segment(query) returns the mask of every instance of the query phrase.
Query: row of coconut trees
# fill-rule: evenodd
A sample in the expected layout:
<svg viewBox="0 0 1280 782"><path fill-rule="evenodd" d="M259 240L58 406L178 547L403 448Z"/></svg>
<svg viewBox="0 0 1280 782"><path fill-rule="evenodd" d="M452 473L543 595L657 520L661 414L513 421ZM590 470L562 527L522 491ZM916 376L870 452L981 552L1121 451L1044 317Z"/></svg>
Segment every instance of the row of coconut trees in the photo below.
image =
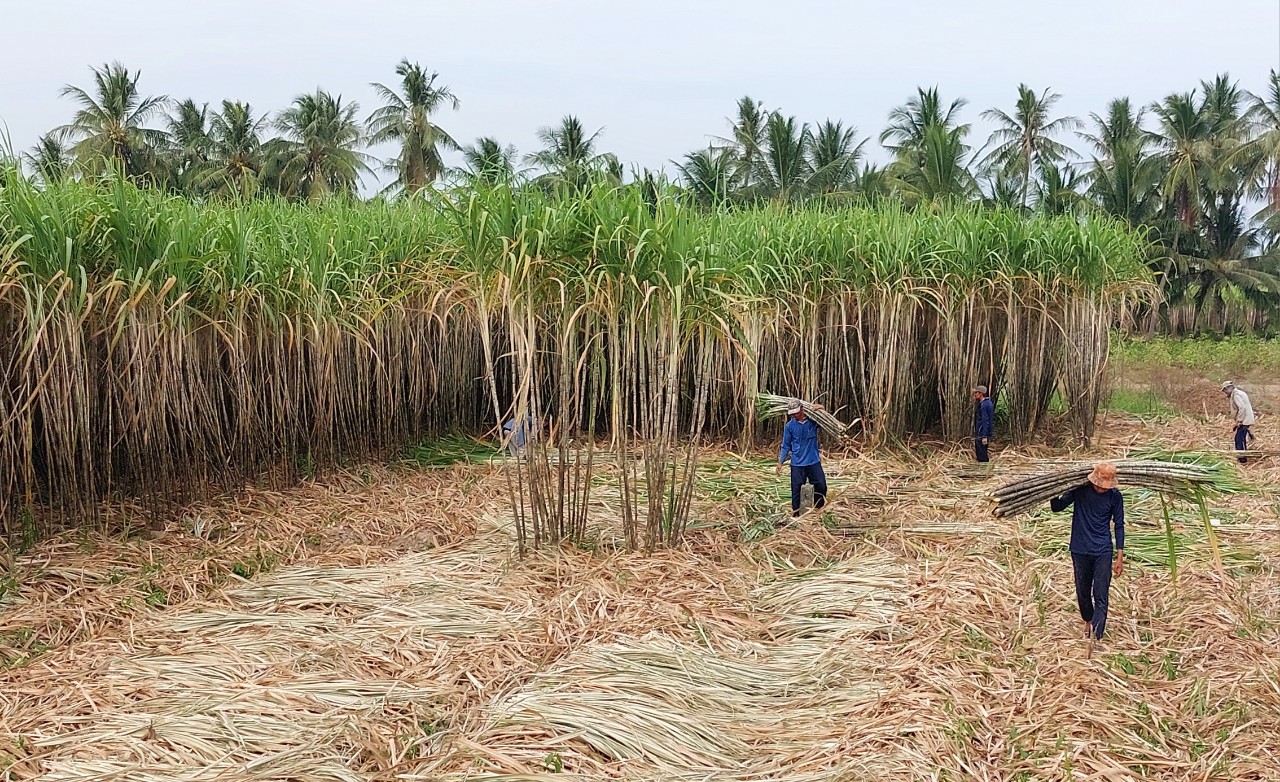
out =
<svg viewBox="0 0 1280 782"><path fill-rule="evenodd" d="M855 129L830 120L811 126L748 97L740 100L728 134L704 149L687 154L679 167L686 185L702 203L854 199L872 203L891 198L915 207L968 200L1049 214L1106 214L1148 232L1159 249L1151 261L1171 306L1164 310L1165 325L1176 330L1251 328L1262 325L1280 304L1280 261L1275 244L1277 208L1280 203L1280 76L1272 72L1262 94L1251 94L1225 75L1143 106L1121 97L1086 120L1054 112L1060 95L1020 85L1013 109L991 108L981 115L996 128L985 141L973 139L964 99L946 101L936 89L921 89L903 106L893 109L879 140L893 156L887 166L866 162L867 139L860 139Z"/></svg>
<svg viewBox="0 0 1280 782"><path fill-rule="evenodd" d="M93 87L66 86L61 93L78 107L69 123L46 134L21 158L30 172L44 183L99 173L114 167L136 182L192 196L242 200L266 195L313 202L335 195L355 196L363 179L383 170L393 182L386 192L412 193L459 172L488 182L510 178L516 172L516 151L486 137L465 148L436 123L436 113L461 103L438 75L406 60L396 67L397 85L372 84L381 104L365 117L359 104L324 90L298 96L291 106L278 112L262 111L245 102L226 100L214 107L192 100L146 95L139 86L141 74L116 63L93 69ZM560 125L539 131L545 147L525 158L546 172L545 182L564 181L581 184L588 172L606 171L619 183L623 172L615 156L594 153L595 136L587 134L577 120L569 116ZM390 160L377 160L368 149L388 144L397 150ZM449 169L444 158L451 151L463 152L465 169Z"/></svg>
<svg viewBox="0 0 1280 782"><path fill-rule="evenodd" d="M1280 285L1272 224L1280 198L1280 78L1274 71L1256 96L1225 75L1145 105L1121 97L1085 120L1055 112L1060 95L1020 84L1012 106L980 112L996 128L987 139L974 139L964 99L945 100L937 89L922 89L890 113L878 140L893 158L887 166L868 162L869 140L837 119L811 125L747 96L740 100L726 135L675 162L682 187L702 205L893 200L913 208L960 201L977 201L1021 210L1074 215L1101 212L1149 232L1158 247L1151 260L1170 305L1148 324L1180 331L1266 327L1280 299ZM357 192L361 178L380 164L366 152L373 145L391 145L396 154L381 164L393 178L391 189L410 193L439 183L528 183L580 192L594 185L615 186L624 180L624 162L601 148L601 133L572 116L538 132L542 147L523 157L512 147L487 136L464 147L440 125L440 112L460 106L458 98L437 74L403 60L394 85L373 84L381 104L365 117L354 103L322 90L298 97L292 106L273 115L232 100L217 107L145 94L137 72L116 64L93 70L93 86L64 88L78 108L70 123L48 134L25 156L28 169L44 181L96 172L111 164L136 180L198 197L245 198L270 194L311 201ZM452 151L461 151L461 166L446 163ZM657 188L654 174L645 173L641 184Z"/></svg>
<svg viewBox="0 0 1280 782"><path fill-rule="evenodd" d="M504 186L390 201L199 203L116 178L37 185L9 173L0 184L0 453L4 524L57 511L88 519L112 495L174 500L275 472L376 454L455 429L483 436L509 420L548 420L542 458L513 463L511 491L530 545L582 531L596 443L624 480L626 538L638 547L670 544L684 528L700 439L749 444L771 433L755 416L760 391L818 398L847 419L859 418L865 442L886 443L926 430L963 440L973 411L968 388L981 381L1009 398L1009 437L1032 437L1055 393L1061 395L1079 437L1091 436L1111 320L1120 301L1148 285L1141 239L1114 220L1035 217L968 206L934 212L893 206L789 209L697 208L675 190L598 189L574 199Z"/></svg>

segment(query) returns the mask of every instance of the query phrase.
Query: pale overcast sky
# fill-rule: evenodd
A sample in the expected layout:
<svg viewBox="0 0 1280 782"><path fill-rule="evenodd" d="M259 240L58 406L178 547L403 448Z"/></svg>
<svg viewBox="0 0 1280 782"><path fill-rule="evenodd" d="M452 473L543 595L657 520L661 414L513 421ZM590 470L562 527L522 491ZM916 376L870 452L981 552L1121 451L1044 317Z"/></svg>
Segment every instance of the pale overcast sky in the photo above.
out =
<svg viewBox="0 0 1280 782"><path fill-rule="evenodd" d="M918 85L939 85L946 99L965 96L980 145L986 134L978 113L991 106L1010 107L1019 81L1062 93L1061 112L1085 116L1118 95L1145 103L1227 71L1249 90L1262 91L1269 68L1280 68L1280 0L1020 0L935 0L863 2L673 0L621 3L586 0L527 2L488 0L117 0L0 0L4 44L0 51L0 116L15 148L28 149L41 133L68 120L73 106L57 94L65 83L90 84L89 66L117 60L142 72L142 90L217 104L223 97L249 101L257 110L276 110L318 86L362 103L362 115L374 106L370 81L395 82L394 65L405 56L437 71L463 101L460 111L441 114L438 122L464 143L489 134L526 152L536 149L535 130L573 112L591 129L603 127L602 146L630 163L671 170L670 162L724 132L736 99L746 93L811 123L831 117L856 125L861 136L877 136L891 107L905 101Z"/></svg>

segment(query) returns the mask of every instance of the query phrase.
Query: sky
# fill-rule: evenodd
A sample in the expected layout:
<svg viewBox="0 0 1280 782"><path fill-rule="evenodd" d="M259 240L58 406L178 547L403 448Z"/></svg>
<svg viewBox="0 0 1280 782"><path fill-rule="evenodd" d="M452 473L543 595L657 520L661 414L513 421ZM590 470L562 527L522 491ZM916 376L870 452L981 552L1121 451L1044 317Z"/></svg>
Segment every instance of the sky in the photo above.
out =
<svg viewBox="0 0 1280 782"><path fill-rule="evenodd" d="M258 110L276 111L317 86L361 103L363 116L377 104L369 82L395 83L394 65L404 57L437 71L461 100L461 109L442 113L437 122L463 144L487 134L526 153L537 149L536 131L572 112L591 130L603 128L600 145L629 164L674 172L673 160L725 133L737 99L745 94L812 124L832 117L857 127L874 159L886 159L876 140L892 107L904 103L917 87L938 85L944 98L966 97L978 147L991 129L978 115L992 106L1011 109L1019 82L1061 93L1060 113L1086 117L1119 95L1144 104L1227 71L1254 93L1264 90L1269 69L1280 69L1280 0L1077 0L1066 4L1041 0L958 0L874 1L652 0L624 3L599 0L452 0L203 0L195 3L170 0L0 0L6 32L0 54L0 130L15 149L27 149L47 130L68 121L74 106L58 93L65 84L90 85L90 68L115 60L142 72L142 91L217 105L224 98L248 101Z"/></svg>

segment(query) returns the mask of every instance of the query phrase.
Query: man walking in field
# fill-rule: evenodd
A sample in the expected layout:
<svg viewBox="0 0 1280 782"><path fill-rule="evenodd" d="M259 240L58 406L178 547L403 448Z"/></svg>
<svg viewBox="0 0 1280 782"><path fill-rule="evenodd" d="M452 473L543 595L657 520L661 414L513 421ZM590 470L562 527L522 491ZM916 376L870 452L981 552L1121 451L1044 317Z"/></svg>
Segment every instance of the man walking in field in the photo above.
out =
<svg viewBox="0 0 1280 782"><path fill-rule="evenodd" d="M989 444L993 435L994 419L994 405L988 394L987 386L979 385L974 389L974 397L977 404L976 407L974 429L974 444L976 461L980 463L989 462Z"/></svg>
<svg viewBox="0 0 1280 782"><path fill-rule="evenodd" d="M1051 500L1051 510L1058 513L1074 505L1069 549L1071 553L1078 606L1086 637L1098 642L1104 637L1109 603L1109 592L1112 576L1121 577L1123 570L1124 531L1124 505L1122 493L1117 489L1116 468L1109 462L1099 462L1088 476L1088 484L1076 488L1059 498ZM1115 532L1114 551L1111 530L1113 523Z"/></svg>
<svg viewBox="0 0 1280 782"><path fill-rule="evenodd" d="M1233 381L1226 381L1223 385L1221 390L1228 397L1233 421L1234 443L1236 451L1248 451L1248 441L1251 436L1251 428L1256 421L1249 397L1242 389L1236 387ZM1247 463L1247 457L1242 456L1237 459L1242 464Z"/></svg>
<svg viewBox="0 0 1280 782"><path fill-rule="evenodd" d="M814 486L814 509L821 509L826 503L827 485L819 453L818 434L819 428L816 422L808 418L800 400L793 400L786 411L790 418L784 428L779 459L775 472L781 474L782 465L791 460L791 508L793 517L800 516L801 492L806 481ZM821 410L822 405L813 405L814 409Z"/></svg>

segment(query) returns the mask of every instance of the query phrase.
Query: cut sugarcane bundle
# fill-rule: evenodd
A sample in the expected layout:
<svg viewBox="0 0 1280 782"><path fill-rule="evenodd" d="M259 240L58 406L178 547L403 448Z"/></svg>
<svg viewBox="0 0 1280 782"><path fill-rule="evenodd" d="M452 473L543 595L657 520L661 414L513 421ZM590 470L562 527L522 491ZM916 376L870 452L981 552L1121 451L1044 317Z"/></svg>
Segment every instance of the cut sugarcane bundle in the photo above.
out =
<svg viewBox="0 0 1280 782"><path fill-rule="evenodd" d="M842 438L854 424L858 423L859 418L848 424L843 423L827 410L815 407L814 403L792 397L769 394L757 394L757 408L759 416L762 420L785 416L794 403L798 401L808 417L813 419L823 431Z"/></svg>
<svg viewBox="0 0 1280 782"><path fill-rule="evenodd" d="M1141 460L1120 460L1113 462L1117 472L1117 480L1121 487L1143 488L1194 499L1199 493L1221 486L1226 477L1221 468L1208 465ZM1035 475L1010 482L994 490L989 497L994 502L993 514L998 517L1007 517L1027 512L1088 482L1088 476L1096 464L1083 462L1069 464L1053 472Z"/></svg>

